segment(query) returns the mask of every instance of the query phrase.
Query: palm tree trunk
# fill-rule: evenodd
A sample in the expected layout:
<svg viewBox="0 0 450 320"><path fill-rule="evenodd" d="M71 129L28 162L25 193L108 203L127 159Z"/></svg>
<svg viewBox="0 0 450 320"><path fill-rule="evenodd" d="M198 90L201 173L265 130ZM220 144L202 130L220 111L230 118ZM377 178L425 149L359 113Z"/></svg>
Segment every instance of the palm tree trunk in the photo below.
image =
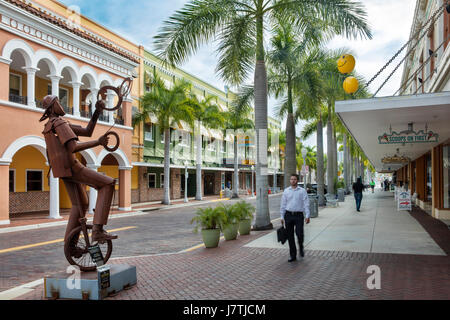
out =
<svg viewBox="0 0 450 320"><path fill-rule="evenodd" d="M362 181L360 182L364 183L365 179L365 168L364 161L365 160L361 159L361 175Z"/></svg>
<svg viewBox="0 0 450 320"><path fill-rule="evenodd" d="M319 120L317 124L317 178L316 176L317 184L317 193L319 197L318 200L319 205L325 205L324 196L324 167L323 144L323 126L321 114L319 114Z"/></svg>
<svg viewBox="0 0 450 320"><path fill-rule="evenodd" d="M233 183L233 188L232 186L233 191L232 198L239 198L239 179L238 160L238 151L237 140L237 136L234 136L234 164Z"/></svg>
<svg viewBox="0 0 450 320"><path fill-rule="evenodd" d="M195 199L198 200L202 200L202 150L201 129L201 122L197 120L197 127L195 135L196 147L196 195Z"/></svg>
<svg viewBox="0 0 450 320"><path fill-rule="evenodd" d="M338 162L337 151L337 143L336 132L334 126L333 127L333 158L333 163L334 169L333 173L337 180L339 178L338 175L339 166ZM337 192L337 190L334 191Z"/></svg>
<svg viewBox="0 0 450 320"><path fill-rule="evenodd" d="M267 75L264 58L263 25L263 1L258 0L257 18L256 27L257 34L256 55L256 63L254 77L255 111L255 125L257 141L256 184L257 199L256 200L256 214L254 230L265 230L273 228L270 218L268 200L268 186L267 149L267 130L268 126L267 86Z"/></svg>
<svg viewBox="0 0 450 320"><path fill-rule="evenodd" d="M332 123L330 117L330 112L329 110L329 115L327 123L327 193L330 194L334 194L334 160L333 139L333 132Z"/></svg>
<svg viewBox="0 0 450 320"><path fill-rule="evenodd" d="M348 193L349 191L349 185L348 158L348 151L347 140L347 136L345 133L343 136L344 158L344 162L343 166L344 174L344 178L345 192Z"/></svg>
<svg viewBox="0 0 450 320"><path fill-rule="evenodd" d="M350 173L350 181L349 185L350 187L355 180L354 179L354 166L353 168L354 159L353 155L350 155L349 161Z"/></svg>
<svg viewBox="0 0 450 320"><path fill-rule="evenodd" d="M296 152L295 129L295 125L294 118L292 113L288 113L286 124L286 138L285 167L284 174L287 179L285 179L285 188L289 187L290 185L289 179L291 174L297 173L296 166L297 168L296 161Z"/></svg>
<svg viewBox="0 0 450 320"><path fill-rule="evenodd" d="M164 130L164 139L165 143L164 148L164 197L163 204L169 205L170 203L170 149L170 128L168 128Z"/></svg>

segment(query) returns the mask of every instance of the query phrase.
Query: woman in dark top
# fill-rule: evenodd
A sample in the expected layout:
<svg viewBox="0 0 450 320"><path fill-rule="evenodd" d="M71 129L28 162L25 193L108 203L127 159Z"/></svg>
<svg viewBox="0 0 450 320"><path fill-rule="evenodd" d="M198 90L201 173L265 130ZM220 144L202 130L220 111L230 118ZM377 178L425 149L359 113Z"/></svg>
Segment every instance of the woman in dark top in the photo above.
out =
<svg viewBox="0 0 450 320"><path fill-rule="evenodd" d="M353 184L354 198L355 196L356 204L356 208L358 212L360 212L360 208L363 195L363 191L365 188L361 181L361 177L359 177L358 179L357 177L357 182Z"/></svg>

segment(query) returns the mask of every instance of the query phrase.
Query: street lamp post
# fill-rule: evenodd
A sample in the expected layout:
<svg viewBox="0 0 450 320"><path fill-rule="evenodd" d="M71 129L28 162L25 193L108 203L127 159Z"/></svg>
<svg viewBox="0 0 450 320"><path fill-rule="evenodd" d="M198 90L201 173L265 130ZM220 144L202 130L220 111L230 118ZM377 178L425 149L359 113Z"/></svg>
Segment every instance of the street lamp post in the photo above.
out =
<svg viewBox="0 0 450 320"><path fill-rule="evenodd" d="M251 184L252 196L254 195L254 179L253 181L254 177L254 167L252 164L251 168L252 172L252 177L251 182L252 180Z"/></svg>
<svg viewBox="0 0 450 320"><path fill-rule="evenodd" d="M188 201L187 192L187 188L188 174L187 167L188 163L189 162L185 161L185 183L184 198L184 202L187 203Z"/></svg>

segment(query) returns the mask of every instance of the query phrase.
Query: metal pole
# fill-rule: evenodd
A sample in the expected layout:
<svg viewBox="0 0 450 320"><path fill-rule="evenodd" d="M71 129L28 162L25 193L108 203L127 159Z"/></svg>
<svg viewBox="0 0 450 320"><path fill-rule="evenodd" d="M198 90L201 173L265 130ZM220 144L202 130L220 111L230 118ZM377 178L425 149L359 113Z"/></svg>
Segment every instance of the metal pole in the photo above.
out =
<svg viewBox="0 0 450 320"><path fill-rule="evenodd" d="M252 189L251 187L252 192L252 196L254 196L254 166L252 166L252 180L251 178L252 184Z"/></svg>
<svg viewBox="0 0 450 320"><path fill-rule="evenodd" d="M185 183L184 198L184 202L186 203L188 202L187 193L187 183L188 179L187 164L185 164Z"/></svg>

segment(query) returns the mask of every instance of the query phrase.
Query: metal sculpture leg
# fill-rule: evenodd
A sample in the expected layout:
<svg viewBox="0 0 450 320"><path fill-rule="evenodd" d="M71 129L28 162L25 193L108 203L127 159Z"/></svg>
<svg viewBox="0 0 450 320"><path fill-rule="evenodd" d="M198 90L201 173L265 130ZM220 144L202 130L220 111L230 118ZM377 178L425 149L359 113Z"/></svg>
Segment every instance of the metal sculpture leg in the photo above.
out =
<svg viewBox="0 0 450 320"><path fill-rule="evenodd" d="M86 212L89 204L88 198L82 184L76 182L71 180L72 179L63 178L64 183L72 204L71 210L68 223L66 228L65 239L67 239L68 234L74 229L80 225L79 219L85 217Z"/></svg>

